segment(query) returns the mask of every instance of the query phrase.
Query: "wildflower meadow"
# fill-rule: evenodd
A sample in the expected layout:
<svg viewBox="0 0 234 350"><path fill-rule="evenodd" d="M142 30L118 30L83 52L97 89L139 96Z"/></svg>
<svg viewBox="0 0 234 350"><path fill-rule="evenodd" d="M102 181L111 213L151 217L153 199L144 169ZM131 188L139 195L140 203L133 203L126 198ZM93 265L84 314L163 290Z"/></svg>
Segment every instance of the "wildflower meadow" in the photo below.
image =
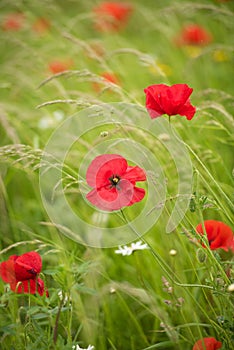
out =
<svg viewBox="0 0 234 350"><path fill-rule="evenodd" d="M1 0L0 5L0 59L1 65L0 98L0 350L218 350L234 350L234 299L233 168L234 52L234 0L126 0L66 0Z"/></svg>

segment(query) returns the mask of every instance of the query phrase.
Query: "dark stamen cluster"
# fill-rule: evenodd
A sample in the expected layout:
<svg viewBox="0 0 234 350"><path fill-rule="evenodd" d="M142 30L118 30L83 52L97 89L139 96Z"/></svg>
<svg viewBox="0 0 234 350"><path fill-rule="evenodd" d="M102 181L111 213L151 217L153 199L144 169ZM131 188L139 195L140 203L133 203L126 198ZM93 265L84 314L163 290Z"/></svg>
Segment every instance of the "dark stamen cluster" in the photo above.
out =
<svg viewBox="0 0 234 350"><path fill-rule="evenodd" d="M120 177L118 175L114 175L110 178L109 179L110 181L112 186L116 187L120 180Z"/></svg>

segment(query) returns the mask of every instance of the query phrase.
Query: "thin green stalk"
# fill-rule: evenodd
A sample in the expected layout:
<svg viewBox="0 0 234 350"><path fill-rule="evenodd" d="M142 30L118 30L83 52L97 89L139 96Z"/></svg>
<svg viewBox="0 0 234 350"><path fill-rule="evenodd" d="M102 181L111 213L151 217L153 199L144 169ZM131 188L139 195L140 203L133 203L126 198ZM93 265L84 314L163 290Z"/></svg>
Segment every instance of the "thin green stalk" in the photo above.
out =
<svg viewBox="0 0 234 350"><path fill-rule="evenodd" d="M200 287L209 289L213 289L213 287L205 285L193 284L186 284L178 282L179 281L177 276L175 275L173 271L168 264L166 264L164 260L158 255L152 247L145 239L145 238L140 236L140 235L135 229L128 221L122 209L120 210L123 217L124 221L133 231L137 236L140 239L146 244L147 244L154 258L170 280L172 282L178 286L185 287ZM175 278L176 276L177 281L172 277L173 275L173 273Z"/></svg>
<svg viewBox="0 0 234 350"><path fill-rule="evenodd" d="M184 144L189 150L208 175L217 188L224 197L232 209L234 209L234 206L231 200L230 199L223 190L212 175L200 159L197 155L192 149L189 145L184 142L183 142Z"/></svg>

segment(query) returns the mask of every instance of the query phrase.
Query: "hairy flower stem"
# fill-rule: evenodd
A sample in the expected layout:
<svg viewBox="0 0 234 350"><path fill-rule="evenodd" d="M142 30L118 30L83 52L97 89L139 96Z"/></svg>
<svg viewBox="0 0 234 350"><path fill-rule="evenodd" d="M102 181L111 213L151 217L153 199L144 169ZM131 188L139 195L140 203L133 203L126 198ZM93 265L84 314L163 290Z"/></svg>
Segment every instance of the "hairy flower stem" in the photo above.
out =
<svg viewBox="0 0 234 350"><path fill-rule="evenodd" d="M62 307L64 304L65 299L65 295L63 295L63 297L61 301L60 300L60 304L58 310L58 311L55 322L53 334L53 341L54 345L56 345L58 334L58 330L59 320L61 312Z"/></svg>

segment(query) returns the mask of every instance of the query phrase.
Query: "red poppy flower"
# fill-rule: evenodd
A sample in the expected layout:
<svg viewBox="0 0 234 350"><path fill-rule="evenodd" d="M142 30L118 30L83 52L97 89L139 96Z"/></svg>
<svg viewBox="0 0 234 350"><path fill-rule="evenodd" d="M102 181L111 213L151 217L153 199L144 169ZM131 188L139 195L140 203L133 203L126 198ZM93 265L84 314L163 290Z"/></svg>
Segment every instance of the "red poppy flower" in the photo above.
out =
<svg viewBox="0 0 234 350"><path fill-rule="evenodd" d="M192 350L217 350L221 348L222 347L222 343L219 341L218 341L213 337L206 337L208 338L199 339L194 345Z"/></svg>
<svg viewBox="0 0 234 350"><path fill-rule="evenodd" d="M2 26L3 30L8 31L16 31L21 30L24 24L24 15L21 13L9 13L5 18L2 24Z"/></svg>
<svg viewBox="0 0 234 350"><path fill-rule="evenodd" d="M205 220L204 223L206 233L209 244L211 250L215 250L220 248L226 251L230 249L234 251L234 236L232 231L230 227L222 222L221 221L209 220ZM197 233L202 235L204 234L202 224L200 223L196 228Z"/></svg>
<svg viewBox="0 0 234 350"><path fill-rule="evenodd" d="M86 175L86 179L89 186L90 186L94 189L88 193L86 197L90 203L99 208L105 210L118 210L126 206L130 206L137 202L141 201L145 195L145 190L137 187L135 185L137 181L146 181L146 175L143 169L137 166L128 166L126 159L119 155L115 154L105 154L96 157L89 166Z"/></svg>
<svg viewBox="0 0 234 350"><path fill-rule="evenodd" d="M176 43L179 45L196 45L201 46L209 44L212 40L212 37L210 33L205 30L207 29L205 29L199 25L195 24L191 24L184 27L179 35L176 39Z"/></svg>
<svg viewBox="0 0 234 350"><path fill-rule="evenodd" d="M42 261L40 255L33 251L24 254L20 256L14 255L10 256L8 260L0 263L0 275L3 281L10 284L11 290L18 293L26 293L35 294L37 291L40 295L44 295L44 282L37 276L41 272L42 266ZM48 293L46 291L46 296Z"/></svg>
<svg viewBox="0 0 234 350"><path fill-rule="evenodd" d="M72 60L60 61L61 60L56 60L49 63L49 70L54 74L60 73L70 69L71 68L73 64Z"/></svg>
<svg viewBox="0 0 234 350"><path fill-rule="evenodd" d="M193 90L186 84L177 84L169 86L162 84L155 84L147 87L144 91L146 95L146 107L151 118L156 118L164 114L166 114L170 116L178 114L182 116L186 116L188 120L192 119L196 111L195 107L191 105L189 98Z"/></svg>
<svg viewBox="0 0 234 350"><path fill-rule="evenodd" d="M132 11L132 5L116 2L103 2L93 9L93 11L95 15L95 25L97 30L104 32L113 31L117 31L121 29L126 23Z"/></svg>

